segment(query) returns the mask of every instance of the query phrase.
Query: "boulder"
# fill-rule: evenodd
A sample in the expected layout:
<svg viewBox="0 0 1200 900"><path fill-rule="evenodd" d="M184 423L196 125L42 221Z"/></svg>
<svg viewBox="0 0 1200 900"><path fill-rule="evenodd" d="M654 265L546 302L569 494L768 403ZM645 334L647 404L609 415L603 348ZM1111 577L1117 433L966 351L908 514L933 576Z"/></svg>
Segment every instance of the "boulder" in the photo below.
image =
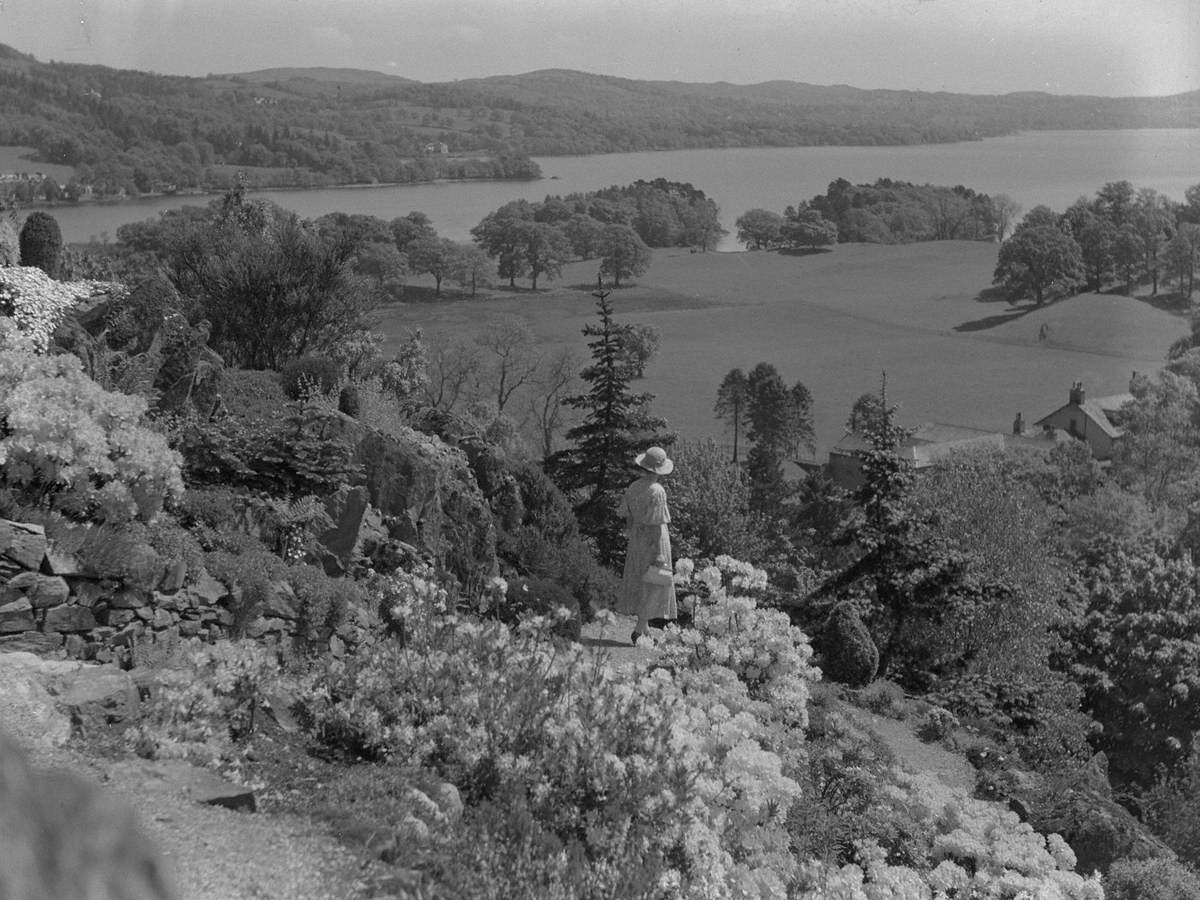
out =
<svg viewBox="0 0 1200 900"><path fill-rule="evenodd" d="M70 592L67 582L59 576L46 576L32 570L18 574L9 580L0 590L0 604L13 601L23 597L28 600L34 609L45 609L63 604L67 601Z"/></svg>
<svg viewBox="0 0 1200 900"><path fill-rule="evenodd" d="M0 634L10 634L18 632L35 630L36 624L34 620L32 604L24 597L0 605Z"/></svg>
<svg viewBox="0 0 1200 900"><path fill-rule="evenodd" d="M319 536L318 541L327 552L320 560L328 575L335 576L347 573L356 561L364 557L370 557L390 539L381 514L371 506L369 493L364 486L349 487L344 486L325 500L326 512L335 525Z"/></svg>
<svg viewBox="0 0 1200 900"><path fill-rule="evenodd" d="M71 594L75 603L81 606L93 607L100 601L106 598L107 591L102 583L94 579L88 578L72 578L69 582Z"/></svg>
<svg viewBox="0 0 1200 900"><path fill-rule="evenodd" d="M48 544L43 527L37 524L21 523L0 519L0 558L18 568L35 571L41 568Z"/></svg>
<svg viewBox="0 0 1200 900"><path fill-rule="evenodd" d="M98 624L92 610L88 608L72 604L58 606L47 611L43 627L46 632L75 633L91 631Z"/></svg>
<svg viewBox="0 0 1200 900"><path fill-rule="evenodd" d="M64 636L57 633L47 633L39 631L26 631L19 633L0 635L0 652L13 652L22 651L42 655L56 652L64 646Z"/></svg>
<svg viewBox="0 0 1200 900"><path fill-rule="evenodd" d="M41 570L47 574L62 576L80 576L86 574L84 566L76 556L56 547L53 541L48 545Z"/></svg>
<svg viewBox="0 0 1200 900"><path fill-rule="evenodd" d="M140 704L139 692L129 674L117 668L109 666L90 666L81 669L65 686L57 698L58 705L67 711L75 725L85 728L100 724L109 724L137 717Z"/></svg>
<svg viewBox="0 0 1200 900"><path fill-rule="evenodd" d="M157 589L161 592L167 594L173 594L177 592L184 586L187 574L187 566L186 561L181 559L167 564Z"/></svg>
<svg viewBox="0 0 1200 900"><path fill-rule="evenodd" d="M327 440L338 440L354 448L354 460L362 469L362 479L371 505L378 509L387 521L390 537L417 546L437 563L465 581L496 570L496 535L492 514L462 451L452 448L438 438L403 427L383 433L341 413L311 406L306 412L306 425Z"/></svg>
<svg viewBox="0 0 1200 900"><path fill-rule="evenodd" d="M125 586L111 592L107 598L108 606L113 609L134 610L149 605L150 597L148 592L138 588Z"/></svg>
<svg viewBox="0 0 1200 900"><path fill-rule="evenodd" d="M9 733L27 745L35 747L61 747L70 737L71 725L67 716L57 709L47 684L52 686L68 672L72 674L82 665L78 663L41 659L30 652L0 653L0 684L4 685L0 693L0 720Z"/></svg>

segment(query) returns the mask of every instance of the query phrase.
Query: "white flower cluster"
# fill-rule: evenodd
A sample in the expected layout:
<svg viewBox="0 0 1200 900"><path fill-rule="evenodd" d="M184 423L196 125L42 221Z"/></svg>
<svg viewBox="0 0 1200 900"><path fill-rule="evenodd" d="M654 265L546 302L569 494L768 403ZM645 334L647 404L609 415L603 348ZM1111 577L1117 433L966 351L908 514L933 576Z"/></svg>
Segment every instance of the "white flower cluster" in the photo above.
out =
<svg viewBox="0 0 1200 900"><path fill-rule="evenodd" d="M37 267L0 267L0 312L6 312L16 323L19 329L32 340L37 351L43 353L48 349L51 336L69 309L95 294L115 289L115 285L93 281L58 282Z"/></svg>
<svg viewBox="0 0 1200 900"><path fill-rule="evenodd" d="M1103 900L1104 895L1099 876L1085 877L1073 872L1077 858L1060 835L1043 836L1001 804L970 798L927 776L904 776L913 811L923 809L925 818L933 823L934 835L928 873L886 863L884 850L873 844L858 848L863 864L838 867L814 862L806 866L804 879L808 887L800 900L892 900L943 900L966 897L991 898L998 900Z"/></svg>

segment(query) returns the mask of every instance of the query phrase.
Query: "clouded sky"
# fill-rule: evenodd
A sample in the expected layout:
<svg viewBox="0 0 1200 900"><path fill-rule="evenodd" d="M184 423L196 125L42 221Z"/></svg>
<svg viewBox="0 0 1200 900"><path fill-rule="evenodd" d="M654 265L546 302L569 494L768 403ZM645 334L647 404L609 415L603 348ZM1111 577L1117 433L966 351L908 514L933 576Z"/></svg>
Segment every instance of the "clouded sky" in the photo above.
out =
<svg viewBox="0 0 1200 900"><path fill-rule="evenodd" d="M634 78L749 83L778 79L863 87L994 93L1024 90L1107 95L1157 95L1200 89L1200 0L0 0L0 41L39 58L181 74L234 72L279 66L342 66L380 70L428 82L563 67Z"/></svg>

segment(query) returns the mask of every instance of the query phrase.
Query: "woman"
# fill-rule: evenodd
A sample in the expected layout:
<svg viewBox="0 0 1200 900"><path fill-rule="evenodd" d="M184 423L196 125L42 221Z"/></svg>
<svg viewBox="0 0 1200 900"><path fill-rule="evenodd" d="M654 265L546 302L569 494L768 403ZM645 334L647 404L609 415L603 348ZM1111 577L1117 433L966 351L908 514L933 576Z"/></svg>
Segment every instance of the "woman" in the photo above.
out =
<svg viewBox="0 0 1200 900"><path fill-rule="evenodd" d="M621 503L628 541L621 598L618 607L618 612L637 616L637 626L631 637L633 643L648 633L649 623L651 619L676 619L678 614L674 585L668 578L664 584L645 580L646 571L653 569L670 572L672 568L671 549L667 526L670 520L665 490L659 478L673 472L673 463L661 447L652 447L634 459L632 466L639 476L625 491Z"/></svg>

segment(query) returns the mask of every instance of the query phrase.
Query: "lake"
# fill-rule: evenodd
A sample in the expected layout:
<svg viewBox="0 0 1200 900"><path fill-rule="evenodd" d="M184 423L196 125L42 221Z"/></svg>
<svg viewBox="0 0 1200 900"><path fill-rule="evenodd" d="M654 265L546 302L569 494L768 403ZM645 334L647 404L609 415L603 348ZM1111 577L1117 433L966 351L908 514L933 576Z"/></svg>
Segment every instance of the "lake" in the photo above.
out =
<svg viewBox="0 0 1200 900"><path fill-rule="evenodd" d="M1041 202L1059 211L1082 195L1092 196L1105 182L1127 179L1139 187L1151 187L1178 201L1187 187L1200 182L1200 129L1034 132L967 143L894 147L737 148L538 158L545 177L535 182L469 182L255 192L309 219L334 211L367 214L389 219L417 210L427 213L442 236L468 241L470 229L492 210L514 199L542 200L546 195L582 192L659 177L693 183L716 201L729 234L719 249L737 251L733 222L745 211L758 206L778 211L821 193L839 176L857 184L885 177L917 183L960 184L985 193L1008 193L1027 210ZM164 210L207 201L200 197L171 197L52 209L68 242L115 236L118 226L151 217Z"/></svg>

